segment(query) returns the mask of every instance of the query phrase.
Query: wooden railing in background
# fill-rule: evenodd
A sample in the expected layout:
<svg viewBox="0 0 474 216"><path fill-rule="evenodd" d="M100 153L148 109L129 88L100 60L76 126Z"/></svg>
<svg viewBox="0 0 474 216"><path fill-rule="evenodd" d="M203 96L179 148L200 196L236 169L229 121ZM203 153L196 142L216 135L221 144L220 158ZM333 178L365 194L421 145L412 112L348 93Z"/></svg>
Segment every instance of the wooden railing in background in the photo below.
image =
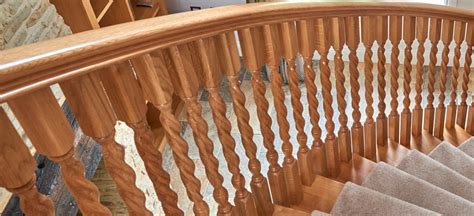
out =
<svg viewBox="0 0 474 216"><path fill-rule="evenodd" d="M312 185L317 174L334 178L339 175L342 163L351 162L353 153L377 161L377 147L393 142L409 147L412 139L427 133L443 139L443 131L459 126L474 136L474 105L467 105L472 49L474 38L474 16L471 12L423 4L258 4L219 8L122 24L1 52L0 63L0 102L8 103L38 152L59 163L64 180L84 214L111 214L99 201L97 188L84 178L82 164L73 158L73 135L48 86L59 83L84 133L101 143L106 164L131 215L149 215L142 192L134 186L135 174L124 161L124 149L114 141L114 125L117 120L125 121L135 132L135 142L166 214L184 215L177 203L178 195L169 187L170 177L161 166L161 154L151 146L153 136L145 117L146 101L159 109L161 122L195 214L210 215L210 209L200 192L201 183L194 173L195 165L188 155L189 143L180 135L180 124L171 109L173 92L186 103L187 115L207 177L214 189L213 193L218 215L271 215L276 204L287 206L298 205L303 197L303 187ZM10 175L0 178L0 185L20 195L25 213L53 214L51 202L34 189L33 162L6 117L0 112L2 143L1 160L1 171ZM228 188L224 188L222 175L218 169L220 163L213 153L215 142L208 137L208 123L203 117L197 94L201 86L209 92L212 114L236 192L234 202L229 201ZM241 47L245 65L251 74L252 91L269 167L266 177L262 172L262 162L257 157L257 148L244 93L238 80L240 67L238 40ZM226 116L226 106L218 90L222 77L227 77L242 145L249 160L248 168L251 173L250 192L245 187L245 180L239 167L240 159L236 152L237 141L231 135L232 126ZM427 38L435 45L439 39L444 45L439 76L439 102L435 109L434 98L436 79L436 45L430 49L428 81L423 80L424 44ZM287 62L290 98L296 134L292 134L281 76L277 66L282 58ZM303 57L309 119L304 118L304 108L295 64L298 54ZM445 109L450 42L456 43L449 104ZM385 114L386 74L388 67L391 99L389 117ZM361 42L364 47L364 70L359 72L356 51ZM276 120L269 114L270 102L266 96L267 84L274 96ZM349 77L344 72L344 45L349 47ZM391 66L387 65L385 51L387 40L392 43ZM402 74L398 71L401 40L405 44ZM414 40L419 42L416 69L412 67ZM428 82L427 107L422 106L422 85ZM349 92L344 85L349 78L352 113L347 112L347 99ZM460 70L461 46L467 44L464 69ZM260 71L266 64L271 82L264 81ZM319 68L314 68L312 59L315 51L320 55ZM456 102L459 75L462 79L460 104ZM305 124L310 124L313 143L309 145ZM364 77L365 98L361 99L360 74ZM276 132L283 143L281 150L275 147ZM334 64L330 63L328 56L332 48L335 52ZM377 63L372 62L373 46L377 47ZM18 164L25 164L28 171L19 172ZM398 92L403 87L403 102L398 101ZM284 156L282 165L277 162L280 151ZM272 121L277 123L279 131L272 131ZM298 146L297 157L293 155L293 145ZM317 99L318 87L322 94L322 102ZM325 125L319 125L320 117L325 116ZM415 90L410 86L415 72ZM403 104L403 109L398 113L398 104ZM415 100L411 100L410 93L415 92ZM321 103L324 113L317 112ZM292 136L296 137L297 145L292 143ZM404 83L397 83L401 74ZM374 103L376 93L379 99L378 104ZM332 104L337 103L337 115ZM360 111L364 102L366 111ZM107 16L100 21L107 23ZM349 125L350 117L355 123ZM319 87L315 81L322 81Z"/></svg>

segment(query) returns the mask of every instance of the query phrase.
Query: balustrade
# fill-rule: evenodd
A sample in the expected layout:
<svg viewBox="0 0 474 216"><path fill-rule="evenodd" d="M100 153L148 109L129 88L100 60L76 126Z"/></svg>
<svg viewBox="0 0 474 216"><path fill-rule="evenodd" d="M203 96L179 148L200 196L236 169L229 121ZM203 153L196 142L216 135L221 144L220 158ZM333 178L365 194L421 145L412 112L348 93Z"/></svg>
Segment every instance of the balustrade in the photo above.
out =
<svg viewBox="0 0 474 216"><path fill-rule="evenodd" d="M154 136L145 117L148 102L160 111L159 118L195 215L210 215L212 208L203 200L201 180L195 175L196 166L189 156L189 143L195 142L216 202L218 215L272 215L277 205L292 207L299 205L320 176L337 179L353 161L362 157L375 161L381 160L380 150L389 144L414 148L416 139L433 136L439 139L449 139L449 133L468 133L474 136L474 103L469 104L470 78L474 40L474 16L469 12L419 4L278 4L237 6L163 17L112 26L46 42L3 51L0 60L0 102L8 104L37 151L60 164L62 177L84 214L111 215L110 211L99 202L99 189L85 178L83 164L74 158L74 135L49 86L59 84L83 132L101 144L106 167L131 215L152 215L145 207L145 194L135 186L135 172L125 161L124 147L116 142L114 124L120 119L133 129L135 143L165 213L169 215L184 215L187 209L178 205L178 195L170 186L173 177L163 169L162 154L153 146ZM2 109L0 115L0 172L0 185L20 196L22 210L29 215L54 215L53 202L36 190L33 158ZM186 140L181 134L181 126L171 108L174 93L184 102L194 141ZM234 200L230 201L220 164L226 162L231 175ZM208 92L212 119L206 119L198 95L202 88ZM221 91L221 81L228 80L232 108L230 113ZM243 70L251 74L251 89L242 89L240 77ZM255 100L257 124L250 121L252 113L248 108L247 93ZM211 139L209 125L213 121L219 142ZM214 151L220 142L225 161L220 161ZM246 156L250 176L246 179L244 168L240 166ZM229 115L235 116L238 133L234 133ZM440 62L437 57L439 40L443 45ZM297 71L297 61L300 56L303 70ZM262 75L262 67L268 72L268 83ZM452 42L455 46L452 60L449 48ZM260 129L262 141L256 139L256 129ZM282 59L287 63L281 72L279 66ZM386 54L389 39L392 46L390 54ZM284 82L283 76L288 76L288 92ZM238 147L243 147L245 155L238 154ZM268 172L264 175L262 167L268 165ZM239 54L239 45L243 56L242 66ZM267 161L257 156L264 152ZM358 51L363 51L363 58L358 57ZM303 73L304 80L300 80L299 72ZM448 70L452 61L452 73ZM202 17L195 19L197 12Z"/></svg>

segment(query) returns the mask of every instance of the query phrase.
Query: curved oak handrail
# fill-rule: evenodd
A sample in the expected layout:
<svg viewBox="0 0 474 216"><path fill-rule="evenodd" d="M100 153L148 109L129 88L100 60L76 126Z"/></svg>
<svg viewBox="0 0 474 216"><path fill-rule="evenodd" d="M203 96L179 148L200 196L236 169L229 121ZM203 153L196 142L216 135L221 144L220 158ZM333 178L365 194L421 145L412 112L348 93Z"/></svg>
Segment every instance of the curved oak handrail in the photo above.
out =
<svg viewBox="0 0 474 216"><path fill-rule="evenodd" d="M84 74L89 72L160 48L192 41L196 39L214 35L247 27L293 20L323 17L362 15L410 15L434 17L467 22L474 22L474 15L471 11L426 4L400 3L389 3L383 4L369 3L262 3L256 4L223 7L194 12L178 14L123 24L77 34L39 43L11 49L0 52L0 103L17 96L62 81Z"/></svg>

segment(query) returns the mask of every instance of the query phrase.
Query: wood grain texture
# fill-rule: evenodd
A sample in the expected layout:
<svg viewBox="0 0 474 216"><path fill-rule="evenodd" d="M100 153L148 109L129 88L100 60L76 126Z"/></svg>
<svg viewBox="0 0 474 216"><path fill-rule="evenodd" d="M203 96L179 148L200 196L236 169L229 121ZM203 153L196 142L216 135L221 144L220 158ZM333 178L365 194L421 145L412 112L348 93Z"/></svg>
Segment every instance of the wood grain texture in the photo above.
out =
<svg viewBox="0 0 474 216"><path fill-rule="evenodd" d="M170 187L170 175L162 168L162 156L152 143L158 137L151 131L150 127L144 118L140 122L127 124L134 130L134 138L137 149L144 162L148 175L152 181L156 193L163 206L165 213L176 215L182 215L185 213L177 206L178 196ZM145 96L150 102L156 106L164 101L169 101L173 99L169 98L173 91L172 87L169 82L169 76L167 71L163 64L161 53L158 53L161 71L157 71L150 55L146 55L131 60L135 70L142 91ZM163 94L163 89L167 90L168 94Z"/></svg>
<svg viewBox="0 0 474 216"><path fill-rule="evenodd" d="M114 127L116 120L110 104L104 91L97 74L90 74L61 84L62 88L71 108L75 114L76 118L85 134L92 137L103 146L103 156L106 166L105 166L116 183L118 191L128 208L129 214L134 215L152 215L145 207L145 194L137 188L135 184L136 178L134 171L129 165L125 163L125 151L123 146L116 143L114 139L115 135L115 131Z"/></svg>
<svg viewBox="0 0 474 216"><path fill-rule="evenodd" d="M338 136L340 160L346 162L350 160L352 155L351 144L351 136L350 131L347 125L348 119L346 112L347 104L346 99L345 101L346 92L344 84L345 84L344 65L342 58L342 50L346 41L345 34L344 18L330 18L330 37L332 46L335 50L335 67L336 89L337 93L336 95L339 114L338 121L340 125L340 128L338 132Z"/></svg>
<svg viewBox="0 0 474 216"><path fill-rule="evenodd" d="M273 146L274 138L275 136L271 128L271 124L272 120L268 113L269 103L265 97L266 87L264 82L262 79L256 60L252 36L249 29L243 29L238 32L244 60L246 65L252 76L252 90L257 108L257 114L260 124L260 129L262 133L264 141L264 145L268 150ZM252 170L253 177L251 183L256 200L256 203L258 214L271 214L274 210L265 178L261 174L261 164L256 158L256 145L249 143L246 148L246 153L250 160L249 168ZM243 124L248 123L249 115L244 106L245 99L240 97L235 99L237 100L234 106L238 105L236 110L240 110L243 119L240 120ZM287 174L287 170L283 169L286 179L293 174ZM296 162L293 158L293 164ZM241 92L236 96L240 95Z"/></svg>
<svg viewBox="0 0 474 216"><path fill-rule="evenodd" d="M179 122L171 109L171 103L164 101L160 101L155 105L160 111L160 120L165 130L166 136L169 141L170 146L173 152L173 158L175 159L177 166L180 171L180 177L185 185L188 197L193 203L192 208L195 215L209 215L209 206L203 199L202 195L200 194L201 184L194 174L195 168L194 162L188 156L189 147L185 140L180 136L181 127Z"/></svg>
<svg viewBox="0 0 474 216"><path fill-rule="evenodd" d="M445 126L445 115L446 109L445 107L446 91L448 67L449 55L450 50L449 46L453 38L453 34L454 22L451 20L443 20L441 32L441 40L444 46L442 53L442 59L440 68L439 85L439 102L435 112L435 122L433 132L434 136L440 139L443 139L443 135Z"/></svg>
<svg viewBox="0 0 474 216"><path fill-rule="evenodd" d="M328 33L329 27L329 20L325 19L317 19L315 22L315 37L317 38L315 43L316 49L321 56L320 63L320 76L322 84L323 108L326 120L325 126L327 131L325 142L325 152L327 164L328 174L330 176L337 176L340 170L339 147L335 133L335 126L333 118L334 112L332 105L332 101L331 89L332 87L330 79L330 74L331 72L328 63L328 57L327 57L329 49Z"/></svg>
<svg viewBox="0 0 474 216"><path fill-rule="evenodd" d="M284 146L282 146L285 156L283 166L285 174L288 193L288 197L292 204L298 204L302 198L302 182L301 182L299 170L301 170L302 179L307 178L307 185L311 183L308 178L311 178L313 169L306 165L302 167L306 169L302 169L299 166L301 162L308 164L310 159L309 149L307 145L307 136L304 131L305 121L302 114L303 110L303 106L300 100L301 96L301 92L299 88L299 79L296 70L296 66L295 57L297 48L291 42L291 26L296 25L292 22L288 23L282 23L280 24L283 52L285 58L287 62L287 71L289 78L290 98L293 111L293 116L297 132L297 140L299 144L298 155L303 157L296 161L293 159L293 147L288 140ZM284 102L284 96L277 99Z"/></svg>
<svg viewBox="0 0 474 216"><path fill-rule="evenodd" d="M353 153L359 154L360 156L364 156L364 138L363 127L361 123L360 100L361 98L359 92L360 91L359 74L360 73L358 69L359 60L357 56L357 51L360 41L360 32L359 17L346 17L345 21L346 27L345 31L346 33L347 45L350 51L349 56L349 63L350 83L351 87L352 107L353 108L352 117L354 122L351 128L352 140L352 149Z"/></svg>
<svg viewBox="0 0 474 216"><path fill-rule="evenodd" d="M379 47L377 51L378 61L377 66L378 76L377 74L378 86L378 95L379 99L378 108L379 113L376 120L377 144L382 146L387 144L388 136L388 124L387 117L385 113L386 104L385 103L386 94L385 90L386 86L386 82L385 78L386 74L386 65L385 48L385 44L388 38L388 17L384 16L377 16L375 19L376 30L375 37L377 43Z"/></svg>
<svg viewBox="0 0 474 216"><path fill-rule="evenodd" d="M288 156L292 158L292 153L288 154L288 146L291 147L289 129L289 123L287 119L287 109L284 103L285 95L281 87L283 84L281 75L278 72L278 65L279 61L276 60L274 46L275 42L273 40L271 26L267 25L262 27L265 45L265 62L270 72L270 80L271 84L270 86L274 99L275 109L277 114L276 118L278 125L280 138L282 141L282 147L286 160ZM272 192L275 191L274 202L276 204L289 206L288 191L284 174L281 178L284 182L275 182L272 186L277 188L272 188ZM277 157L270 161L270 169L274 171L271 176L276 176L270 179L278 180L277 176L279 171L283 172L278 163ZM274 150L276 156L278 153Z"/></svg>
<svg viewBox="0 0 474 216"><path fill-rule="evenodd" d="M307 216L311 214L305 212L299 211L294 209L281 206L277 205L275 207L275 212L274 210L273 216L283 216L287 215L302 216Z"/></svg>
<svg viewBox="0 0 474 216"><path fill-rule="evenodd" d="M292 208L309 213L316 210L328 213L330 212L336 200L344 185L340 182L318 175L317 175L314 182L311 186L303 186L303 201L298 205L291 206Z"/></svg>
<svg viewBox="0 0 474 216"><path fill-rule="evenodd" d="M463 68L464 68L462 75L462 82L461 89L462 87L461 97L461 101L458 107L456 124L457 123L460 127L464 128L466 127L466 123L467 111L468 109L466 101L468 96L467 93L468 87L470 80L469 76L471 71L472 57L472 47L474 43L474 22L473 24L472 22L467 24L466 37L466 42L468 49L466 50L465 57L465 63Z"/></svg>
<svg viewBox="0 0 474 216"><path fill-rule="evenodd" d="M375 122L373 117L374 111L374 107L373 90L374 92L373 81L374 77L373 70L373 59L372 61L373 54L372 47L374 43L375 39L375 32L371 30L375 28L375 17L367 16L362 16L361 20L362 38L362 42L365 48L364 61L365 90L366 88L365 96L367 103L366 112L367 118L364 125L365 149L364 156L372 160L376 160L376 139Z"/></svg>
<svg viewBox="0 0 474 216"><path fill-rule="evenodd" d="M0 109L0 135L2 138L0 141L0 172L2 172L0 179L0 186L5 188L11 192L17 194L20 198L20 206L24 213L28 215L46 215L51 216L55 215L55 212L52 201L44 195L39 193L35 185L36 181L35 173L36 166L36 162L31 155L29 151L7 116L3 109Z"/></svg>
<svg viewBox="0 0 474 216"><path fill-rule="evenodd" d="M100 214L111 215L110 211L99 203L99 192L96 186L94 185L84 177L84 168L82 164L74 158L73 143L74 138L72 130L67 120L63 114L53 94L50 89L44 89L10 101L9 102L10 107L38 152L47 156L52 160L62 165L60 170L63 178L70 191L76 199L79 205L80 210L85 214Z"/></svg>
<svg viewBox="0 0 474 216"><path fill-rule="evenodd" d="M442 20L436 19L431 18L430 21L429 38L431 42L431 45L428 77L428 88L427 105L425 109L424 116L424 129L428 131L428 133L433 134L434 124L434 120L435 110L433 102L434 102L435 81L436 71L437 57L436 55L438 51L437 45L440 39L441 31L441 26Z"/></svg>
<svg viewBox="0 0 474 216"><path fill-rule="evenodd" d="M453 60L453 64L451 78L451 88L449 105L448 105L446 113L446 129L450 129L454 128L456 119L457 109L458 108L456 102L457 96L458 82L460 67L461 49L461 45L464 41L466 23L457 21L454 24L454 40L455 44Z"/></svg>
<svg viewBox="0 0 474 216"><path fill-rule="evenodd" d="M231 123L226 116L226 105L218 90L221 75L217 74L215 69L212 69L210 57L213 53L215 54L217 50L213 47L206 46L203 40L197 40L197 45L201 61L202 71L203 69L204 85L205 89L210 93L209 101L212 111L212 115L217 128L218 135L223 147L224 157L226 158L229 170L232 174L232 183L236 191L235 199L237 204L242 204L232 211L239 211L248 215L256 215L257 213L253 203L247 204L248 200L253 200L250 194L245 187L245 179L241 173L239 168L240 160L239 156L236 153L236 143L231 134ZM230 57L230 53L224 50L225 60L229 64L227 70L232 69L232 63ZM227 49L227 41L225 35L221 35L220 39L223 44L222 49ZM210 40L211 44L214 41Z"/></svg>
<svg viewBox="0 0 474 216"><path fill-rule="evenodd" d="M398 103L399 73L398 71L400 63L399 58L400 49L399 48L400 42L402 35L402 16L390 16L389 19L390 20L389 27L390 29L389 34L389 38L392 44L391 62L390 77L390 81L391 85L390 92L391 100L390 105L391 109L389 116L389 139L395 142L399 142L399 120Z"/></svg>
<svg viewBox="0 0 474 216"><path fill-rule="evenodd" d="M418 49L416 56L417 60L416 69L416 78L415 89L416 93L415 100L415 105L413 109L412 124L412 133L414 136L418 136L422 134L423 116L423 109L421 105L422 101L422 92L423 80L424 66L425 58L424 60L425 47L424 45L428 36L428 31L429 19L425 17L416 17L416 38L419 44Z"/></svg>
<svg viewBox="0 0 474 216"><path fill-rule="evenodd" d="M213 154L214 144L208 136L208 125L202 116L202 107L196 99L197 92L193 92L188 87L190 82L189 75L186 71L178 47L171 47L169 51L172 61L177 72L177 74L170 74L172 79L176 79L180 86L182 92L178 92L185 104L187 113L188 120L193 131L193 137L198 147L200 156L205 168L206 175L214 189L213 195L215 200L218 204L218 214L227 215L231 215L233 206L228 201L228 192L223 186L223 178L218 169L219 163L217 159Z"/></svg>
<svg viewBox="0 0 474 216"><path fill-rule="evenodd" d="M297 18L319 18L327 16L341 16L364 12L371 15L386 15L389 8L390 15L414 15L454 19L460 21L471 21L474 17L470 11L432 5L396 3L386 4L368 3L364 4L356 3L336 4L332 3L320 4L269 3L240 6L232 6L216 8L210 10L166 16L118 25L105 29L96 30L30 45L23 48L16 48L2 51L0 64L5 65L1 70L0 103L10 97L47 86L93 70L144 54L154 50L172 45L191 41L206 35L214 35L232 29L261 25L270 22L274 23ZM240 19L251 15L254 19ZM197 15L201 19L194 19ZM10 82L17 79L19 82ZM190 36L189 32L194 32Z"/></svg>
<svg viewBox="0 0 474 216"><path fill-rule="evenodd" d="M134 129L136 141L148 171L156 179L155 188L168 214L184 214L177 205L177 194L169 188L170 176L161 167L161 156L152 146L153 135L146 121L147 101L159 109L160 121L171 147L196 215L209 215L209 208L200 193L201 184L194 174L194 162L187 156L189 146L180 134L180 126L172 107L174 92L185 102L187 114L206 174L212 186L220 215L270 215L281 211L275 205L329 208L331 201L313 206L307 202L317 196L306 192L305 187L322 181L323 174L343 182L349 180L360 183L370 171L374 161L382 161L396 165L407 153L409 148L425 151L434 147L443 139L458 144L466 140L474 133L473 108L466 105L470 74L473 14L465 11L428 6L397 4L339 4L264 4L222 8L176 15L166 18L146 20L70 36L69 40L59 39L30 46L22 50L2 52L0 71L0 102L8 101L40 151L60 163L66 183L77 198L82 210L110 214L98 201L96 188L82 176L83 166L73 158L72 134L46 86L59 82L63 87L86 133L103 144L105 157L120 189L133 195L124 198L133 214L149 214L143 206L144 194L129 185L134 179L134 173L123 161L124 151L113 139L115 118L124 121ZM239 82L240 59L234 31L238 32L245 64L252 77L252 91L269 167L268 181L261 172L253 130L249 123L250 114L245 105L245 97ZM208 136L208 126L197 97L202 85L210 93L209 101L217 131L236 191L235 207L228 201L228 193L218 169L219 163L213 153L214 143ZM229 87L245 154L249 159L248 168L252 174L251 186L252 195L245 189L230 123L226 116L226 106L218 90L222 78L221 69L229 81ZM436 73L436 45L431 49L428 82L428 104L425 111L421 106L422 99L424 43L428 36L434 46L441 38L443 46L440 76L440 102L436 111L433 104ZM295 136L299 145L297 161L294 155L282 82L277 66L282 55L286 60L289 83L289 93L296 130ZM306 122L295 58L298 53L303 56L305 83L307 90L313 149L309 148L305 131ZM364 82L367 120L361 125L357 48L362 39L364 47ZM354 124L352 130L348 129L348 121L344 67L342 52L344 44L349 45L349 68ZM319 123L316 76L311 59L315 48L321 57L319 64L326 134L322 134ZM385 114L386 74L385 43L388 38L392 44L390 82L391 109L388 118ZM111 15L119 17L122 22L134 21L130 7L126 1L117 1L116 7L124 12L107 14L101 20L101 26L112 25ZM399 47L402 38L406 45L403 62L403 109L400 116L398 111ZM266 97L267 84L262 76L261 70L265 62L270 70L270 83L277 115L275 120L269 115L270 104ZM415 100L411 101L412 45L415 39L421 44L418 48L415 87ZM453 39L456 45L451 78L450 102L446 110L445 103L448 80L449 46ZM278 153L275 148L275 132L271 126L276 119L284 155L282 168L278 163ZM469 49L466 54L467 69L461 70L461 45L466 41ZM331 45L335 51L334 75L329 66L328 56ZM459 75L463 77L460 107L456 102ZM373 45L377 41L377 77L374 78ZM456 120L457 113L468 116L466 120ZM423 114L426 125L427 133L421 129ZM333 99L337 104L339 116L333 110ZM373 102L375 93L380 97L377 105ZM259 21L253 22L247 20L250 15ZM466 130L454 123L465 125ZM336 125L340 126L336 137ZM375 108L380 115L375 117ZM321 135L326 136L323 144Z"/></svg>
<svg viewBox="0 0 474 216"><path fill-rule="evenodd" d="M416 33L416 17L408 16L403 17L403 39L406 45L404 52L403 92L404 97L403 102L403 107L400 118L401 122L400 127L400 144L406 146L410 146L411 128L411 123L410 96L411 88L410 88L412 68L412 60L413 56L412 51L412 45L414 41Z"/></svg>
<svg viewBox="0 0 474 216"><path fill-rule="evenodd" d="M314 43L314 21L301 20L297 22L298 44L299 51L303 57L304 65L304 81L307 91L307 100L309 105L308 109L311 125L311 134L313 138L313 142L311 146L311 156L308 156L307 164L301 163L300 166L309 166L313 171L308 171L309 174L305 181L304 179L302 184L309 185L307 181L311 179L310 184L312 183L316 174L327 175L327 169L324 145L321 138L322 132L320 125L319 126L320 115L318 111L319 103L317 98L318 90L315 83L316 79L316 74L313 67ZM312 164L308 164L312 161Z"/></svg>

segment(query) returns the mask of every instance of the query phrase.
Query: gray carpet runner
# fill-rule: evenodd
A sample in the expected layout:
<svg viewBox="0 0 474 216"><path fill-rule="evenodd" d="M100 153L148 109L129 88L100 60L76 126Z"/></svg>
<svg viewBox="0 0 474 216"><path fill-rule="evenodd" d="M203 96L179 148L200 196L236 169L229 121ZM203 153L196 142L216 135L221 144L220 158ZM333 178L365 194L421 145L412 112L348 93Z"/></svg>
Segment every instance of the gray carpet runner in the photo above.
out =
<svg viewBox="0 0 474 216"><path fill-rule="evenodd" d="M401 161L397 168L441 188L472 202L474 201L474 182L444 165L424 154L416 150L413 150Z"/></svg>
<svg viewBox="0 0 474 216"><path fill-rule="evenodd" d="M350 182L345 184L331 211L331 215L474 215L474 157L474 137L457 147L446 142L441 143L430 153L426 155L414 149L395 167L382 162L377 163L375 167L360 186ZM325 215L323 212L315 211L311 214L315 216Z"/></svg>
<svg viewBox="0 0 474 216"><path fill-rule="evenodd" d="M457 148L462 151L471 157L473 157L474 159L474 138L471 138L469 139L464 143L460 146Z"/></svg>
<svg viewBox="0 0 474 216"><path fill-rule="evenodd" d="M457 172L466 177L474 181L474 159L465 153L454 146L446 142L443 142L434 149L429 155L432 158Z"/></svg>
<svg viewBox="0 0 474 216"><path fill-rule="evenodd" d="M383 215L392 215L396 216L401 215L441 215L437 213L417 206L384 194L349 182L345 184L343 190L337 200L335 206L331 211L331 215L373 215L383 213Z"/></svg>
<svg viewBox="0 0 474 216"><path fill-rule="evenodd" d="M367 177L364 183L360 186L350 182L346 183L331 211L331 215L474 215L474 160L472 156L474 152L474 138L468 140L458 148L448 143L444 142L438 145L428 156L416 150L412 151L395 167L382 162L377 163L375 167ZM323 215L316 211L312 215Z"/></svg>
<svg viewBox="0 0 474 216"><path fill-rule="evenodd" d="M474 204L471 202L418 178L380 161L362 185L365 187L405 201L433 211L446 215L466 215L474 213Z"/></svg>

